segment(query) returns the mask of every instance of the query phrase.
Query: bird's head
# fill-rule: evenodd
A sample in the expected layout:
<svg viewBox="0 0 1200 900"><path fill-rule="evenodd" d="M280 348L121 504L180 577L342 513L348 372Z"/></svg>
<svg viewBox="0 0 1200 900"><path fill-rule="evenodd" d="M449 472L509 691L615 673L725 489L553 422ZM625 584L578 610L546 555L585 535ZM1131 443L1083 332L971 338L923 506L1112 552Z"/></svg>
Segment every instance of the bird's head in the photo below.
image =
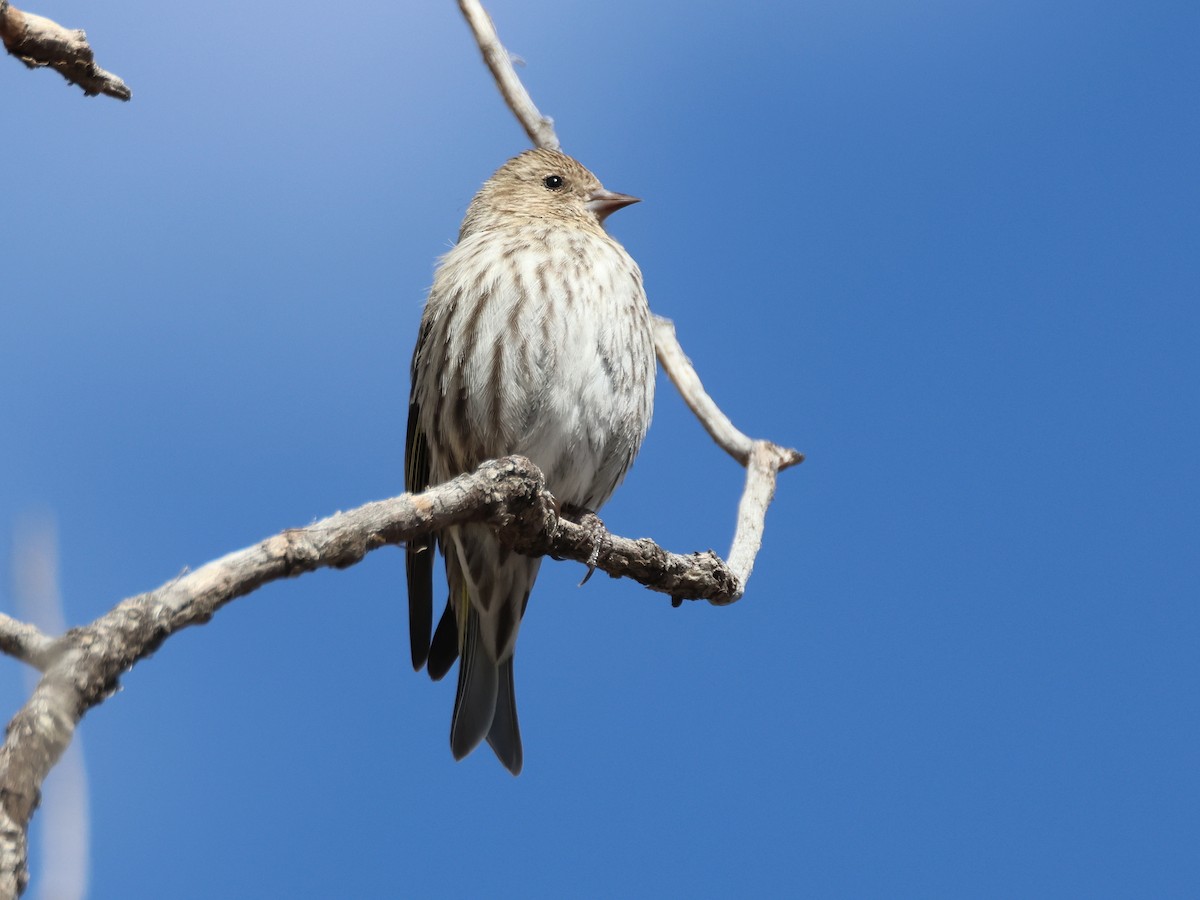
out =
<svg viewBox="0 0 1200 900"><path fill-rule="evenodd" d="M558 151L534 148L509 160L492 175L473 199L463 223L462 234L508 222L533 219L599 229L608 215L625 206L639 202L639 198L606 190L596 176L576 160Z"/></svg>

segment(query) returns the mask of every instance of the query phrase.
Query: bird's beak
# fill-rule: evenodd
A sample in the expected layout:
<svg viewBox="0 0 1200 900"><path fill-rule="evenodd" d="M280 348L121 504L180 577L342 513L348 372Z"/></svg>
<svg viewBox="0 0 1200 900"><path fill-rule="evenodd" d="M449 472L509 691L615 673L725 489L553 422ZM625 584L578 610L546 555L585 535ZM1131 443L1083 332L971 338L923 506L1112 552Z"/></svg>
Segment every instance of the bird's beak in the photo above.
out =
<svg viewBox="0 0 1200 900"><path fill-rule="evenodd" d="M629 205L640 202L640 198L607 190L600 188L590 193L586 206L597 218L601 223L611 213Z"/></svg>

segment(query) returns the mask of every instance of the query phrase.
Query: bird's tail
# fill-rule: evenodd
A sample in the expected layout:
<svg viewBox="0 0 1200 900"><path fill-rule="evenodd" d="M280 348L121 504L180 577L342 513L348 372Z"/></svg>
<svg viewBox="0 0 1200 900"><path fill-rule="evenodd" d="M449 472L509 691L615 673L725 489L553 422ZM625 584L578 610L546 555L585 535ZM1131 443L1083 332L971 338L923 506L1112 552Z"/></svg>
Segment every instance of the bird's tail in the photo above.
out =
<svg viewBox="0 0 1200 900"><path fill-rule="evenodd" d="M516 775L522 768L522 753L513 682L513 658L517 634L541 559L522 556L505 549L486 525L468 524L448 528L446 542L446 571L453 610L439 625L429 655L429 673L437 678L452 663L456 650L460 660L457 693L451 727L451 747L456 758L462 759L486 738L501 762ZM458 636L456 648L451 638Z"/></svg>
<svg viewBox="0 0 1200 900"><path fill-rule="evenodd" d="M451 749L456 759L463 759L486 738L499 760L514 776L520 773L523 759L513 682L513 661L511 655L504 663L498 664L491 659L480 638L479 615L468 603L467 620L460 662L457 692L451 726Z"/></svg>
<svg viewBox="0 0 1200 900"><path fill-rule="evenodd" d="M487 736L488 743L501 763L514 775L519 775L523 764L523 752L515 701L513 665L514 657L509 657L499 668L497 700L491 727Z"/></svg>

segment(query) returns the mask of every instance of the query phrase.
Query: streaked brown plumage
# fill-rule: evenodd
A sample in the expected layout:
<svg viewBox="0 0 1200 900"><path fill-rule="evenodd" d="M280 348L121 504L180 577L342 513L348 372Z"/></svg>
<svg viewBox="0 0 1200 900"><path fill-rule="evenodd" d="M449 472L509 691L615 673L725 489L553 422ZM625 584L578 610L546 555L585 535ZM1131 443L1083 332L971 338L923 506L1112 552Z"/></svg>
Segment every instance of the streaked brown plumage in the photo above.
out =
<svg viewBox="0 0 1200 900"><path fill-rule="evenodd" d="M638 266L601 225L607 214L637 200L607 191L589 170L561 152L531 149L507 162L483 186L467 209L456 246L441 260L425 309L414 355L406 453L406 489L418 491L472 469L485 460L515 453L526 455L545 473L549 488L563 507L595 511L607 500L628 471L648 427L652 410L655 364L648 309ZM505 551L486 525L460 525L407 547L411 651L414 666L439 679L462 656L450 741L455 757L460 759L486 738L504 765L516 775L523 763L513 688L513 654L517 632L541 561ZM444 552L450 597L431 644L433 539Z"/></svg>

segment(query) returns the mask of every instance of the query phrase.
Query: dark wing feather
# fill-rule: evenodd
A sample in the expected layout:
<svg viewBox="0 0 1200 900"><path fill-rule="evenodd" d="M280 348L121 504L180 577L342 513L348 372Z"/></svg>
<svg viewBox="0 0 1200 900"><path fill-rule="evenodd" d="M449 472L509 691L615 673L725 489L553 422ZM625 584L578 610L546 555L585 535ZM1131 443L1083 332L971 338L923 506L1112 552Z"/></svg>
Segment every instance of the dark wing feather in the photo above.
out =
<svg viewBox="0 0 1200 900"><path fill-rule="evenodd" d="M429 652L432 623L432 580L434 556L434 537L428 534L412 538L406 545L406 568L409 614L410 647L413 667L418 671L425 665ZM405 456L405 489L412 494L429 488L430 470L428 443L419 423L419 407L416 401L416 380L414 371L413 388L410 400ZM417 350L419 354L421 345L419 340Z"/></svg>
<svg viewBox="0 0 1200 900"><path fill-rule="evenodd" d="M445 676L458 657L459 647L458 629L452 601L448 600L442 616L435 631L432 644L429 650L427 671L431 679L438 680Z"/></svg>

